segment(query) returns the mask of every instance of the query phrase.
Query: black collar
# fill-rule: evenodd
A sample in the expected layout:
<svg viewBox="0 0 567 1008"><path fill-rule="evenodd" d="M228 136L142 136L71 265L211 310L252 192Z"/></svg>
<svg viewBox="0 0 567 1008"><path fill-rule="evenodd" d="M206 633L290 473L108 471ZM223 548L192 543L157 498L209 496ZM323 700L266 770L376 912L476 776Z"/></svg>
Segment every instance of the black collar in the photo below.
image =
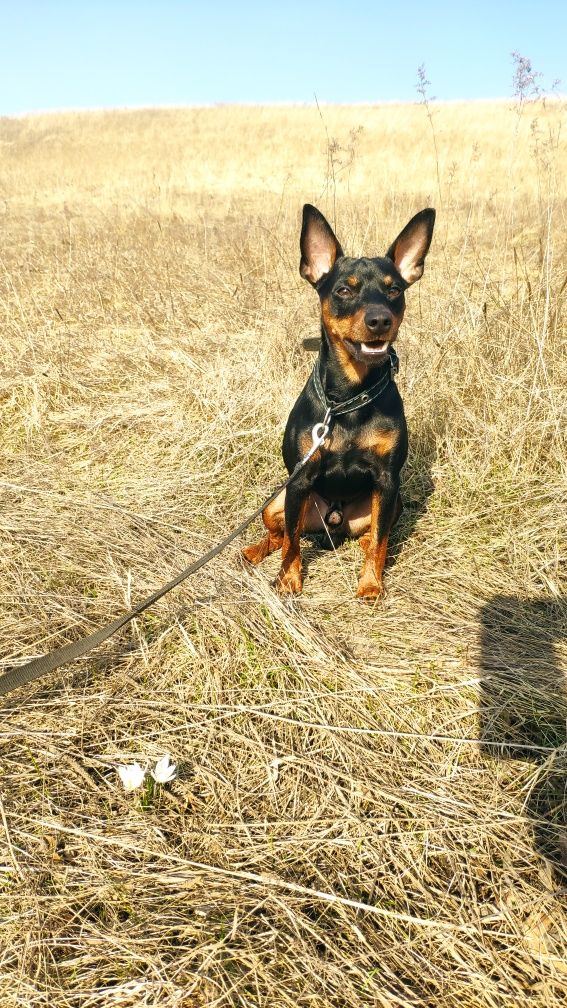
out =
<svg viewBox="0 0 567 1008"><path fill-rule="evenodd" d="M399 369L399 360L396 352L391 345L388 350L389 361L379 369L382 373L377 382L354 397L338 402L329 401L323 388L320 371L321 360L320 355L315 363L311 377L316 394L330 417L335 417L361 408L379 397L393 380Z"/></svg>

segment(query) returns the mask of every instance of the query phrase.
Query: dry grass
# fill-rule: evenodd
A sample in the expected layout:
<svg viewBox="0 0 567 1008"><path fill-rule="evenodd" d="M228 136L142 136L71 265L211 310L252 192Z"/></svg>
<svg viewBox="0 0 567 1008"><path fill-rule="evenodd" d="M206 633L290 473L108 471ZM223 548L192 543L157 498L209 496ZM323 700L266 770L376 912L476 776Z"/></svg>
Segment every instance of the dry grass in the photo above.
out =
<svg viewBox="0 0 567 1008"><path fill-rule="evenodd" d="M412 292L400 342L401 376L412 439L403 492L408 503L393 546L386 602L369 608L353 600L360 549L353 543L332 554L308 546L305 594L289 606L270 587L277 557L252 574L241 569L236 548L145 616L110 647L9 699L1 717L1 1008L236 1005L281 1008L373 1005L490 1008L564 1004L567 993L566 679L565 342L567 161L560 103L513 108L480 104L433 108L440 163L433 156L430 125L422 108L323 108L328 139L317 109L224 109L54 116L0 123L2 241L0 278L2 651L6 665L93 629L167 579L246 515L283 473L278 448L287 412L311 365L300 338L317 333L315 296L297 276L298 221L302 201L314 201L333 218L348 251L381 252L413 212L433 202L440 214L426 276ZM117 762L154 760L168 750L181 767L172 787L125 794L116 775Z"/></svg>

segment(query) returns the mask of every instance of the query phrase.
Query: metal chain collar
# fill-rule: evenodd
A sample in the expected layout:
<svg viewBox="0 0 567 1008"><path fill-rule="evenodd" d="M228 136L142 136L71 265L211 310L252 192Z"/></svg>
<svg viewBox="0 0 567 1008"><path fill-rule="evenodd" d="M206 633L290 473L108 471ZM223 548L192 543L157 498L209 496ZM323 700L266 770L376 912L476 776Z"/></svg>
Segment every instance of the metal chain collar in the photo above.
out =
<svg viewBox="0 0 567 1008"><path fill-rule="evenodd" d="M323 388L320 372L321 360L319 356L312 371L311 379L317 395L325 409L327 414L323 423L327 424L328 420L363 407L377 398L384 392L399 370L399 360L396 352L391 345L388 350L389 358L388 365L382 365L381 371L385 366L388 370L376 383L357 395L341 402L335 403L329 401Z"/></svg>

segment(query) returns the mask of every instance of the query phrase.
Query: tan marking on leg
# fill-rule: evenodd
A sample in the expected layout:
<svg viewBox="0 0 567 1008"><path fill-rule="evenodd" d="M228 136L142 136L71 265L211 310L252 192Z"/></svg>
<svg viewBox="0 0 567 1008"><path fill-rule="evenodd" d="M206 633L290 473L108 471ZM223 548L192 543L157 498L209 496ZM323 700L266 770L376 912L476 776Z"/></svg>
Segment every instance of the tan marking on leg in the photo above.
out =
<svg viewBox="0 0 567 1008"><path fill-rule="evenodd" d="M242 556L249 564L256 565L281 547L283 542L285 520L284 516L285 500L285 489L278 496L273 502L266 507L262 515L263 522L268 531L266 536L258 543L249 545L242 550Z"/></svg>
<svg viewBox="0 0 567 1008"><path fill-rule="evenodd" d="M371 600L379 599L384 594L383 573L387 555L388 537L386 536L379 541L377 549L374 552L369 544L366 556L366 561L360 576L356 595L360 598ZM371 557L370 564L368 558Z"/></svg>
<svg viewBox="0 0 567 1008"><path fill-rule="evenodd" d="M258 564L274 552L281 548L283 541L283 535L275 535L268 533L261 541L243 548L242 553L243 558L249 563L254 566Z"/></svg>
<svg viewBox="0 0 567 1008"><path fill-rule="evenodd" d="M367 496L349 503L344 507L343 529L350 538L358 539L361 547L365 553L368 546L371 521L371 497ZM396 523L403 511L402 495L398 494L392 526Z"/></svg>
<svg viewBox="0 0 567 1008"><path fill-rule="evenodd" d="M280 594L300 594L302 590L302 583L300 537L304 527L304 521L309 504L309 494L302 503L296 529L292 538L286 526L284 534L282 548L282 565L276 581L276 588Z"/></svg>
<svg viewBox="0 0 567 1008"><path fill-rule="evenodd" d="M266 536L257 543L251 544L242 549L242 556L249 564L256 565L269 555L282 547L284 536L285 514L285 490L265 510L262 517L268 532ZM301 532L308 533L324 531L326 527L324 520L328 505L319 494L312 493L308 499L304 514Z"/></svg>
<svg viewBox="0 0 567 1008"><path fill-rule="evenodd" d="M378 541L378 530L381 508L381 494L377 491L373 491L371 499L371 515L370 530L368 534L364 536L363 542L365 547L365 561L360 576L357 591L357 597L373 600L383 595L383 584L382 577L387 551L388 535Z"/></svg>

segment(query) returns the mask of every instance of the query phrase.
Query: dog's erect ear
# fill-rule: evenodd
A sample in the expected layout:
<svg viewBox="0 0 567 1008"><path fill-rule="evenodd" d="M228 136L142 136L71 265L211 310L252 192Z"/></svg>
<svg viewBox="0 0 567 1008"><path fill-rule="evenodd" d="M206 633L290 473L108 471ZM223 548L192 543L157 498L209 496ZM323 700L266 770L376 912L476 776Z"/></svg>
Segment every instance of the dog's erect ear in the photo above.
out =
<svg viewBox="0 0 567 1008"><path fill-rule="evenodd" d="M320 279L331 270L337 258L343 255L342 249L325 217L312 205L306 204L303 209L303 218L300 242L301 253L300 274L313 285L317 284Z"/></svg>
<svg viewBox="0 0 567 1008"><path fill-rule="evenodd" d="M435 219L435 209L427 208L415 215L404 228L387 251L386 257L393 261L399 273L408 284L412 284L422 276L424 268L424 261L431 243Z"/></svg>

